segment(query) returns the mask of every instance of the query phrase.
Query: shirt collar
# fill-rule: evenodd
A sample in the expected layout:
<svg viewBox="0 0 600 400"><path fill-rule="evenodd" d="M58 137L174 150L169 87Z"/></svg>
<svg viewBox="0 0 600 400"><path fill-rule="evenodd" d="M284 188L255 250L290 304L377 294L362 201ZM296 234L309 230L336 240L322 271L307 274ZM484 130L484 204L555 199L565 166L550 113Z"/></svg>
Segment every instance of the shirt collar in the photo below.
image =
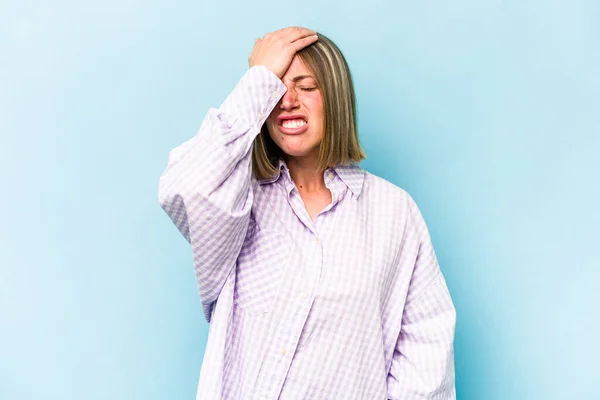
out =
<svg viewBox="0 0 600 400"><path fill-rule="evenodd" d="M352 192L357 198L362 190L365 177L365 170L361 168L358 164L339 164L332 168L329 168L326 172L326 177L329 171L333 170L342 181ZM267 178L258 181L260 185L275 183L282 176L290 182L293 182L287 166L284 160L280 158L278 162L278 171L274 176Z"/></svg>

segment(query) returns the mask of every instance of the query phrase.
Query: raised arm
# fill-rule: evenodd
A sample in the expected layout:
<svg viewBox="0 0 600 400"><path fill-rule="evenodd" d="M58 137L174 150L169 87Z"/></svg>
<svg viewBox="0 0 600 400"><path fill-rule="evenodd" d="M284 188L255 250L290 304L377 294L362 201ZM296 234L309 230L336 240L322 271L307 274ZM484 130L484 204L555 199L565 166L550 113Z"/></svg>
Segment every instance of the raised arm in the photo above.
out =
<svg viewBox="0 0 600 400"><path fill-rule="evenodd" d="M314 32L298 28L287 28L258 39L249 60L250 68L219 109L209 109L196 136L171 151L166 169L160 178L159 187L159 202L183 236L189 241L192 247L194 265L200 297L206 319L210 321L212 309L228 276L234 267L247 231L253 198L251 183L251 152L254 140L266 119L287 89L280 79L287 69L296 51L315 41Z"/></svg>

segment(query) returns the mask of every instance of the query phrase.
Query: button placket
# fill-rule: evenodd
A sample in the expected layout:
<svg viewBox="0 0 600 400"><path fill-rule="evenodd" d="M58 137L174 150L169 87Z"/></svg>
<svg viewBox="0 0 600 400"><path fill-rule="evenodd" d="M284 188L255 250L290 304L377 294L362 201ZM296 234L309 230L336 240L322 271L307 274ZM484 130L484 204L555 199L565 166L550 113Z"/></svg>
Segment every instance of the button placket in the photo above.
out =
<svg viewBox="0 0 600 400"><path fill-rule="evenodd" d="M306 281L297 283L290 294L297 300L290 302L296 304L283 315L278 326L273 333L272 343L267 351L268 355L265 359L265 363L258 379L259 385L255 390L262 395L267 395L271 398L275 398L285 379L285 372L291 361L298 344L312 306L311 298L318 283L322 260L322 239L314 232L306 232L308 243L314 250L307 253L303 262L307 268L305 277Z"/></svg>

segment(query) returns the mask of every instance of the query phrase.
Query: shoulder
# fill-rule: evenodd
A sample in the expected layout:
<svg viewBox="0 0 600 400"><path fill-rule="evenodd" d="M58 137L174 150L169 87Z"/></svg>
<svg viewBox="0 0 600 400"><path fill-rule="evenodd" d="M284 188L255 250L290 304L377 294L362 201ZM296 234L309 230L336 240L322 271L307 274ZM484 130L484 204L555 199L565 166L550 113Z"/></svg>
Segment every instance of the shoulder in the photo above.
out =
<svg viewBox="0 0 600 400"><path fill-rule="evenodd" d="M365 178L363 192L361 193L362 201L368 204L368 206L373 212L385 214L393 218L396 222L423 223L423 218L418 206L411 194L403 188L379 176L365 170Z"/></svg>
<svg viewBox="0 0 600 400"><path fill-rule="evenodd" d="M365 174L363 190L361 194L365 198L364 200L369 202L378 201L384 204L394 205L406 207L411 202L413 202L411 195L403 188L379 176L365 170Z"/></svg>

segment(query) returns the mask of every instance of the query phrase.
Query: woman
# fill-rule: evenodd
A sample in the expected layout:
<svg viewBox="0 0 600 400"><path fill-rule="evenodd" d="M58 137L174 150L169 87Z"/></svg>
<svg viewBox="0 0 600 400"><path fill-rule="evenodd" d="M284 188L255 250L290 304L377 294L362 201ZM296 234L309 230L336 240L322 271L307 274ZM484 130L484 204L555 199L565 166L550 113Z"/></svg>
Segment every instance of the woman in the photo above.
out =
<svg viewBox="0 0 600 400"><path fill-rule="evenodd" d="M455 311L424 221L412 198L403 190L361 169L357 163L365 157L357 138L354 93L349 69L339 49L327 37L305 28L291 27L258 38L249 59L249 69L220 108L208 112L197 135L171 152L167 168L160 180L159 198L161 205L192 247L199 294L210 331L199 381L197 399L455 399L453 349Z"/></svg>

